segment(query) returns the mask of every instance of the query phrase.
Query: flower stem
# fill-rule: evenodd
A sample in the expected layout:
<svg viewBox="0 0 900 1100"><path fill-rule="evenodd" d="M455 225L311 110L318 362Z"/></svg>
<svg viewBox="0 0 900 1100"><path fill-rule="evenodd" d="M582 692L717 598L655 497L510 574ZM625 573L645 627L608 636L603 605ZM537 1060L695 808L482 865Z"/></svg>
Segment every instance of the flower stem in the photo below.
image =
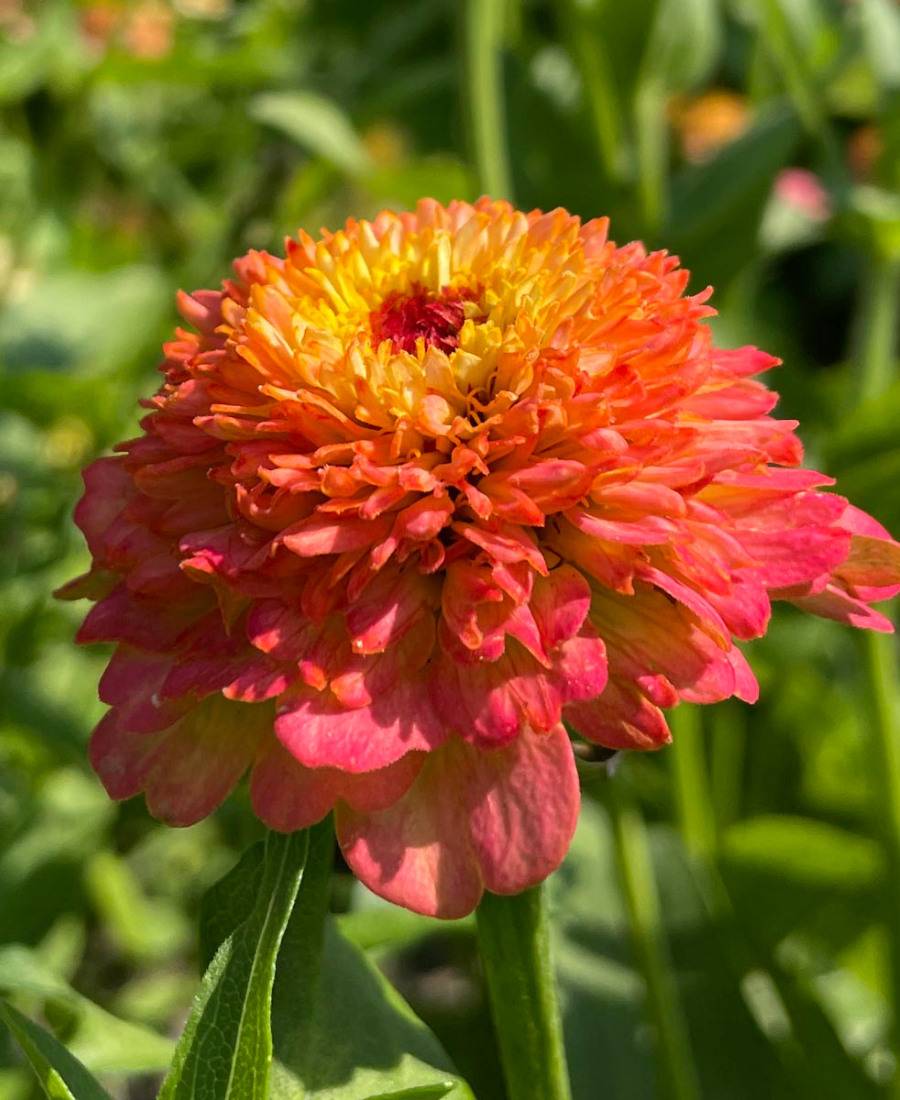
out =
<svg viewBox="0 0 900 1100"><path fill-rule="evenodd" d="M631 936L637 963L645 982L648 1008L655 1029L661 1092L672 1100L698 1100L701 1094L691 1050L688 1032L675 982L662 925L646 828L643 819L626 794L619 779L613 779L604 786L605 800L610 815L621 885L631 928Z"/></svg>
<svg viewBox="0 0 900 1100"><path fill-rule="evenodd" d="M480 188L492 198L513 200L511 177L507 150L502 63L504 16L504 0L466 0L465 26L466 90L477 174Z"/></svg>
<svg viewBox="0 0 900 1100"><path fill-rule="evenodd" d="M892 1045L894 1055L900 1067L900 680L897 646L893 636L869 632L865 638L866 672L872 704L871 743L875 781L878 785L880 827L888 862L890 983L893 1014ZM859 304L856 327L859 401L872 400L880 397L896 377L896 360L900 311L900 256L876 254L870 256L870 269ZM895 1072L891 1095L900 1098L900 1073Z"/></svg>
<svg viewBox="0 0 900 1100"><path fill-rule="evenodd" d="M892 635L870 633L865 637L868 681L873 703L874 719L871 732L873 743L875 770L880 779L880 817L888 860L887 884L890 907L890 976L894 1014L893 1029L894 1054L900 1058L900 945L900 684L897 672L897 648ZM893 1095L900 1096L900 1072L898 1072Z"/></svg>
<svg viewBox="0 0 900 1100"><path fill-rule="evenodd" d="M476 913L479 949L486 976L489 996L509 1100L571 1100L561 1021L554 984L544 886L537 886L515 896L503 897L486 893Z"/></svg>

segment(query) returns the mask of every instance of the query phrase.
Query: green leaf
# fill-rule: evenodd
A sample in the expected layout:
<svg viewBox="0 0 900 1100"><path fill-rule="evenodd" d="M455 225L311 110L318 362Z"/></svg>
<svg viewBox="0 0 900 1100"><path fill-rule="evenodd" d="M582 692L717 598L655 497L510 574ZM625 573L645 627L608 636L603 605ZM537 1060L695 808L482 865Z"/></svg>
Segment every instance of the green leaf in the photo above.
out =
<svg viewBox="0 0 900 1100"><path fill-rule="evenodd" d="M839 946L862 931L877 900L884 873L883 854L876 842L818 820L791 815L771 815L749 818L730 827L723 836L719 862L722 876L731 896L738 919L759 946L772 952L787 935L808 928Z"/></svg>
<svg viewBox="0 0 900 1100"><path fill-rule="evenodd" d="M74 1055L94 1072L114 1074L161 1071L169 1065L173 1048L171 1041L146 1028L118 1018L80 994L58 975L43 964L31 950L14 943L0 948L0 991L40 1005L52 1023L64 1029L68 1046Z"/></svg>
<svg viewBox="0 0 900 1100"><path fill-rule="evenodd" d="M472 1100L469 1088L454 1074L439 1043L363 953L346 938L326 912L334 848L328 822L312 830L309 859L299 894L280 950L272 1002L272 1032L274 1055L270 1085L270 1100L439 1100ZM205 955L215 950L216 940L243 918L261 889L261 845L247 849L237 866L206 895L201 914L201 946Z"/></svg>
<svg viewBox="0 0 900 1100"><path fill-rule="evenodd" d="M719 51L721 36L719 8L714 0L660 0L646 45L642 65L641 82L651 81L671 90L691 88L706 77L714 64Z"/></svg>
<svg viewBox="0 0 900 1100"><path fill-rule="evenodd" d="M306 860L308 838L305 832L286 836L270 833L266 840L259 886L251 912L219 948L204 978L176 1052L173 1065L160 1094L160 1100L266 1100L272 1045L270 1016L276 957L298 891Z"/></svg>
<svg viewBox="0 0 900 1100"><path fill-rule="evenodd" d="M309 92L274 92L256 96L248 105L251 117L280 131L312 153L322 157L350 175L357 175L369 168L369 156L350 120L337 104L326 97Z"/></svg>
<svg viewBox="0 0 900 1100"><path fill-rule="evenodd" d="M325 923L318 981L307 981L317 965L310 955L317 949L307 936L309 921L291 925L285 938L273 1002L273 1035L275 1050L271 1100L325 1100L368 1100L373 1097L444 1097L454 1100L471 1098L471 1091L452 1071L439 1043L369 960L342 935L330 918Z"/></svg>
<svg viewBox="0 0 900 1100"><path fill-rule="evenodd" d="M805 817L773 814L750 818L732 826L724 835L723 860L728 866L758 875L802 884L812 890L854 894L871 890L879 883L884 871L882 854L878 843L823 822Z"/></svg>
<svg viewBox="0 0 900 1100"><path fill-rule="evenodd" d="M164 275L150 265L129 265L101 273L70 270L51 274L37 281L14 309L6 308L0 315L0 361L8 374L18 375L37 370L52 373L76 372L81 379L120 369L152 346L169 311L170 291ZM110 317L117 317L118 324L110 324Z"/></svg>
<svg viewBox="0 0 900 1100"><path fill-rule="evenodd" d="M110 1100L109 1096L96 1080L78 1060L52 1036L8 1004L0 1000L0 1018L10 1030L37 1075L44 1090L51 1100Z"/></svg>
<svg viewBox="0 0 900 1100"><path fill-rule="evenodd" d="M447 934L453 932L464 934L474 933L475 927L473 916L452 921L422 916L394 905L383 903L376 902L337 917L336 922L342 934L352 943L366 952L408 947L435 933Z"/></svg>
<svg viewBox="0 0 900 1100"><path fill-rule="evenodd" d="M265 841L260 841L245 850L236 865L206 892L202 901L200 921L200 960L204 971L210 966L220 947L233 932L250 917L259 897L264 872L265 852Z"/></svg>
<svg viewBox="0 0 900 1100"><path fill-rule="evenodd" d="M756 124L740 138L724 147L718 155L706 164L684 168L673 180L671 217L667 235L673 248L681 249L711 240L721 252L721 232L729 232L728 263L735 264L731 229L747 221L751 240L755 237L758 218L770 190L773 176L778 169L788 163L800 139L800 129L793 114L782 106L775 106L760 115Z"/></svg>

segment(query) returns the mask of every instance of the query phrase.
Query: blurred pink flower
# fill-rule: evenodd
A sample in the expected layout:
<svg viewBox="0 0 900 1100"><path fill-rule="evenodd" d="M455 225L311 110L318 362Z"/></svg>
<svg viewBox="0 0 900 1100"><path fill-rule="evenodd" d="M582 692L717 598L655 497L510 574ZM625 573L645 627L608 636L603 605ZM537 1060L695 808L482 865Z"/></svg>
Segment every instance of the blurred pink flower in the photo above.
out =
<svg viewBox="0 0 900 1100"><path fill-rule="evenodd" d="M712 345L707 291L686 298L687 275L670 256L608 241L605 218L583 224L562 210L526 214L482 198L477 204L421 202L415 212L349 223L342 232L287 241L287 259L251 251L222 290L180 295L188 324L166 348L165 379L136 438L89 467L76 517L94 557L93 569L61 593L97 599L78 640L118 644L99 689L111 709L94 734L90 758L114 799L145 793L152 814L184 826L213 811L249 769L251 802L262 820L277 830L302 829L335 809L339 843L358 876L380 895L420 912L456 917L471 911L485 889L512 894L542 880L562 861L575 826L580 794L566 721L588 741L613 748L651 749L670 740L664 710L684 700L756 699L756 681L735 641L764 634L775 597L854 625L887 631L891 624L868 605L900 589L900 548L875 522L823 488L831 479L803 468L793 423L770 418L776 397L751 377L776 363L757 349L720 350Z"/></svg>
<svg viewBox="0 0 900 1100"><path fill-rule="evenodd" d="M778 199L801 212L813 221L820 222L827 221L832 215L832 204L830 196L818 177L813 173L803 168L787 168L779 172L774 183L774 194Z"/></svg>

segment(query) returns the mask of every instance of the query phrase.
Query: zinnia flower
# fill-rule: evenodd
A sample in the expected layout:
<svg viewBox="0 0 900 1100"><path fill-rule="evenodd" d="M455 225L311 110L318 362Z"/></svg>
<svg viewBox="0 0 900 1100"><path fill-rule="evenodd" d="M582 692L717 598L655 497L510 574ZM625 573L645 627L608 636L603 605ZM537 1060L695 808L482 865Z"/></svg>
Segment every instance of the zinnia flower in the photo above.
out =
<svg viewBox="0 0 900 1100"><path fill-rule="evenodd" d="M688 276L671 256L609 242L605 218L583 223L562 210L526 214L483 198L477 204L421 202L415 213L384 213L335 233L288 241L286 259L254 251L237 261L235 281L179 298L186 329L165 347L164 381L136 438L90 466L76 517L94 557L93 569L62 592L96 599L78 641L117 643L99 690L111 709L92 736L91 760L113 798L145 793L150 812L175 826L191 824L214 810L249 769L252 805L265 824L284 831L310 826L334 808L339 842L351 867L375 892L414 910L450 917L470 912L485 889L512 894L540 881L560 864L575 827L580 795L569 733L614 749L652 749L670 740L664 710L678 703L757 698L756 681L735 642L764 634L774 597L857 626L888 631L890 623L868 605L900 589L900 548L877 523L823 488L832 479L803 468L794 424L768 416L777 398L752 377L777 361L754 348L718 350L705 323L709 292L684 296Z"/></svg>

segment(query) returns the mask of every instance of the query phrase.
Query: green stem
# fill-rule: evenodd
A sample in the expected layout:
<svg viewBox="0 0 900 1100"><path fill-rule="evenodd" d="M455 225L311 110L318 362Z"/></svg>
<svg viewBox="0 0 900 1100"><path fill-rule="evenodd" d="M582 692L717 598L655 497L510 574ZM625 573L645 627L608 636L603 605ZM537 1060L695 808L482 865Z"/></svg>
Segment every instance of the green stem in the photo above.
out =
<svg viewBox="0 0 900 1100"><path fill-rule="evenodd" d="M675 982L662 925L646 827L640 814L627 797L619 780L615 779L605 785L606 802L610 815L620 880L631 929L631 936L637 963L645 981L649 1013L655 1028L661 1092L672 1100L698 1100L701 1094L692 1055L688 1032Z"/></svg>
<svg viewBox="0 0 900 1100"><path fill-rule="evenodd" d="M699 707L682 704L668 715L673 737L673 744L668 751L672 765L679 828L688 852L696 858L707 859L713 856L716 846L716 824L707 766L702 719Z"/></svg>
<svg viewBox="0 0 900 1100"><path fill-rule="evenodd" d="M479 948L484 969L509 1100L571 1100L561 1021L554 985L544 887L537 886L515 896L503 897L486 893L476 913Z"/></svg>
<svg viewBox="0 0 900 1100"><path fill-rule="evenodd" d="M477 174L480 188L493 198L513 200L510 170L507 151L502 64L504 17L504 0L466 0L465 18L466 90Z"/></svg>
<svg viewBox="0 0 900 1100"><path fill-rule="evenodd" d="M602 165L608 177L617 182L625 182L630 170L630 151L620 99L615 83L605 42L593 19L587 18L578 0L566 0L562 12L565 25L567 42L580 70L594 130L595 142Z"/></svg>
<svg viewBox="0 0 900 1100"><path fill-rule="evenodd" d="M745 762L747 733L745 712L735 703L725 703L716 707L711 717L712 748L710 772L711 792L716 830L719 835L741 816L741 801Z"/></svg>
<svg viewBox="0 0 900 1100"><path fill-rule="evenodd" d="M865 640L867 676L873 712L871 726L873 773L879 796L879 822L888 862L890 983L893 1013L892 1044L894 1055L900 1066L900 677L897 666L897 647L893 636L868 633ZM871 258L868 278L861 293L856 326L859 401L874 400L881 396L895 378L900 304L900 257L874 254ZM891 1095L900 1098L900 1075L899 1071L894 1077Z"/></svg>
<svg viewBox="0 0 900 1100"><path fill-rule="evenodd" d="M879 815L888 862L887 886L890 906L889 927L889 950L891 997L893 1009L892 1048L900 1063L900 683L897 670L897 648L893 636L868 632L865 638L867 672L875 719L871 729L874 769L879 788L880 811ZM893 1096L900 1097L900 1072L894 1076Z"/></svg>
<svg viewBox="0 0 900 1100"><path fill-rule="evenodd" d="M856 320L858 400L862 402L879 398L894 380L898 322L900 307L900 260L896 257L872 256L867 277L862 285Z"/></svg>
<svg viewBox="0 0 900 1100"><path fill-rule="evenodd" d="M668 214L667 173L668 143L668 127L665 110L666 104L664 84L656 78L648 77L643 83L636 96L634 107L638 169L638 192L644 232L651 235L657 232Z"/></svg>
<svg viewBox="0 0 900 1100"><path fill-rule="evenodd" d="M762 31L771 56L780 73L783 83L799 117L805 128L819 140L830 170L838 176L844 175L843 160L839 146L828 118L820 88L810 65L808 56L802 44L798 42L788 17L784 0L763 0L760 6Z"/></svg>

